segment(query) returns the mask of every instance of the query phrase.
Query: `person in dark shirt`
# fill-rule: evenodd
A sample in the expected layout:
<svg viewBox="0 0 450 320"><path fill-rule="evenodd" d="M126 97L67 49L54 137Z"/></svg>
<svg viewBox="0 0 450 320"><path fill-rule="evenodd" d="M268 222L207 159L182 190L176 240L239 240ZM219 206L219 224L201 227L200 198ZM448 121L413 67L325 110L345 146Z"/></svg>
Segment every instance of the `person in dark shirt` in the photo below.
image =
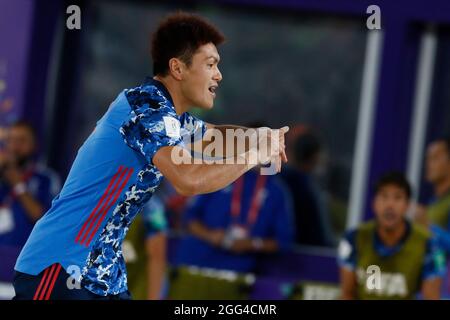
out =
<svg viewBox="0 0 450 320"><path fill-rule="evenodd" d="M319 159L322 148L320 141L316 135L308 129L306 132L300 133L291 146L290 159L291 165L286 165L281 176L291 192L293 200L294 208L296 243L305 245L332 246L334 242L329 221L328 213L326 209L322 193L313 174L319 163Z"/></svg>

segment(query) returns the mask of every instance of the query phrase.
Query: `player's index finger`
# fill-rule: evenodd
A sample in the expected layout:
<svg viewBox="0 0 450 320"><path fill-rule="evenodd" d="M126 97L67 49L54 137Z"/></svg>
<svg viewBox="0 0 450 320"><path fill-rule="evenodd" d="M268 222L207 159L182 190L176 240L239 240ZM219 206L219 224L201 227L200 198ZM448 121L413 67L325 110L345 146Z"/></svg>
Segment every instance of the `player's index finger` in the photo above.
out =
<svg viewBox="0 0 450 320"><path fill-rule="evenodd" d="M290 128L288 127L290 126L285 126L281 128L280 127L280 131L284 134L288 132Z"/></svg>

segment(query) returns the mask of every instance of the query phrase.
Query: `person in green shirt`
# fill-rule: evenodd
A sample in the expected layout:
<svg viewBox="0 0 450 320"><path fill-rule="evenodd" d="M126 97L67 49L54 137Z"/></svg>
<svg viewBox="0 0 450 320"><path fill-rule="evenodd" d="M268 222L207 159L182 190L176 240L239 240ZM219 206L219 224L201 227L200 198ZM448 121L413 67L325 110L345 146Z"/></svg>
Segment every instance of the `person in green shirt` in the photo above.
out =
<svg viewBox="0 0 450 320"><path fill-rule="evenodd" d="M424 299L439 299L440 293L441 279L445 271L445 261L442 251L426 229L417 224L409 222L406 218L411 196L411 187L403 174L396 172L391 172L382 176L375 186L375 193L373 201L373 209L375 213L375 218L348 232L341 241L338 250L338 263L340 267L342 299L413 299L417 297L417 293L421 293Z"/></svg>
<svg viewBox="0 0 450 320"><path fill-rule="evenodd" d="M430 143L427 149L426 160L426 180L432 185L434 192L434 196L427 206L419 206L415 214L416 221L421 223L430 228L439 243L445 250L447 254L450 253L450 168L450 137L445 138L440 138Z"/></svg>

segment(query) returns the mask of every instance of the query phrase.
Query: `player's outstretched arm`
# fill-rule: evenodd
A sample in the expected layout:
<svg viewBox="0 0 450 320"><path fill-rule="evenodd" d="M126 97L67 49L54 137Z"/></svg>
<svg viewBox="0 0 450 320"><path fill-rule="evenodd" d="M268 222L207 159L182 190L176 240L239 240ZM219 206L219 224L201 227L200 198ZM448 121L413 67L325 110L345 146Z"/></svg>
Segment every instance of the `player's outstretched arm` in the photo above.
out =
<svg viewBox="0 0 450 320"><path fill-rule="evenodd" d="M222 152L216 152L215 157L224 157L235 155L239 153L239 147L240 143L236 141L236 139L243 142L243 151L248 151L251 147L251 145L246 137L250 137L251 133L258 135L258 130L267 129L266 133L269 139L278 137L279 141L281 159L284 163L288 161L285 151L285 135L289 130L288 125L277 130L266 127L262 128L249 128L241 126L231 125L217 125L206 122L207 130L203 139L203 149L207 147L212 141L216 141L212 137L218 133L223 139ZM233 132L230 134L226 131ZM231 141L227 140L231 139ZM229 150L231 146L231 150Z"/></svg>
<svg viewBox="0 0 450 320"><path fill-rule="evenodd" d="M177 155L185 159L191 157L187 150L177 146L169 146L160 148L153 157L153 162L158 169L170 182L179 194L189 196L217 191L225 187L233 182L243 174L258 164L249 162L250 151L235 158L234 164L216 164L218 163L209 164L205 163L197 164L187 161L189 163L178 163L174 160L173 155Z"/></svg>

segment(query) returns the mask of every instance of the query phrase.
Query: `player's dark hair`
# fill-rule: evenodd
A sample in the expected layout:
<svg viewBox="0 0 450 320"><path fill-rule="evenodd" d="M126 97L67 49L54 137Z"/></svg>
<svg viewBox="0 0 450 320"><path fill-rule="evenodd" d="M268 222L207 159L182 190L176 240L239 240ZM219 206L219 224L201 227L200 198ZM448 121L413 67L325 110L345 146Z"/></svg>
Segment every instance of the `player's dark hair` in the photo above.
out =
<svg viewBox="0 0 450 320"><path fill-rule="evenodd" d="M381 176L375 184L374 190L375 194L378 194L382 188L388 185L394 185L402 189L405 193L407 197L409 200L412 194L412 190L410 184L404 174L400 172L395 171L391 171L386 173Z"/></svg>
<svg viewBox="0 0 450 320"><path fill-rule="evenodd" d="M446 145L447 151L447 152L450 158L450 135L446 135L448 136L442 136L438 138L433 142L442 142Z"/></svg>
<svg viewBox="0 0 450 320"><path fill-rule="evenodd" d="M37 137L37 133L35 128L29 121L25 120L17 120L10 125L10 128L24 128L29 131L31 135L35 138Z"/></svg>
<svg viewBox="0 0 450 320"><path fill-rule="evenodd" d="M161 21L153 35L151 41L151 53L153 61L153 71L154 75L167 75L169 68L169 60L173 58L177 58L181 60L189 66L192 61L192 57L199 47L212 42L216 46L224 42L224 36L217 28L198 15L182 12L181 11L174 14L168 15L165 19Z"/></svg>

